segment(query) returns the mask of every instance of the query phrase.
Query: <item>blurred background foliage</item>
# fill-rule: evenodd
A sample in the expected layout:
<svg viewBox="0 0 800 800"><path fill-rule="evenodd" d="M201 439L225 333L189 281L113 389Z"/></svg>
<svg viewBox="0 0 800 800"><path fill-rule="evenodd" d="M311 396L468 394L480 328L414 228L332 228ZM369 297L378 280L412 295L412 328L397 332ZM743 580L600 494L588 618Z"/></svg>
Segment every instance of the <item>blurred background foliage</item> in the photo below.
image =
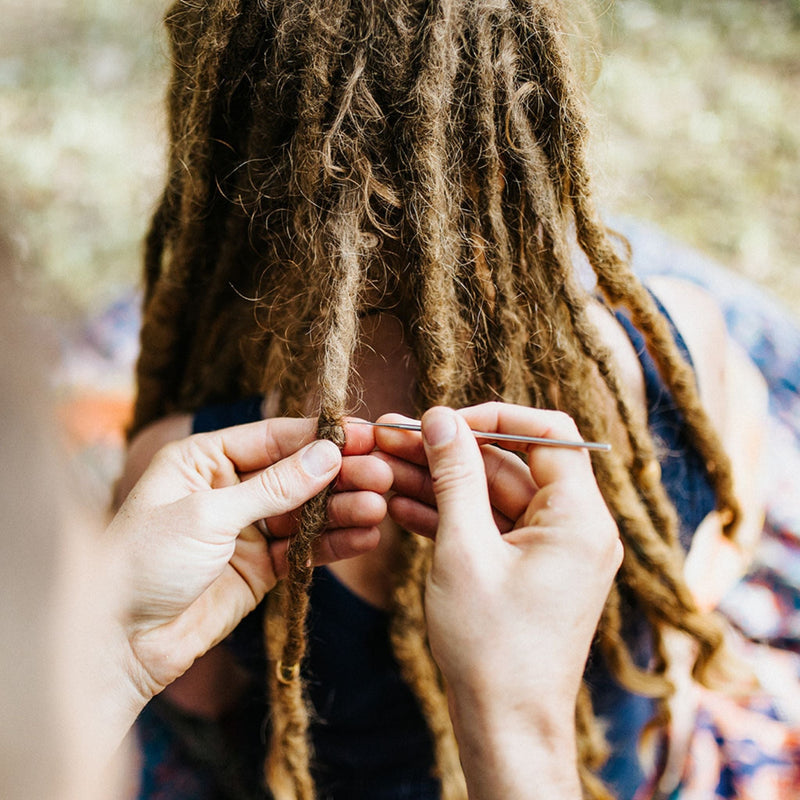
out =
<svg viewBox="0 0 800 800"><path fill-rule="evenodd" d="M5 0L0 35L0 165L5 202L21 233L28 262L40 267L39 278L56 284L66 304L91 313L139 280L141 244L151 209L160 190L165 139L161 106L169 61L160 21L165 5L164 0L27 0Z"/></svg>
<svg viewBox="0 0 800 800"><path fill-rule="evenodd" d="M580 27L595 128L594 149L598 187L605 209L646 220L769 288L800 315L800 0L597 0L591 4L594 22ZM165 139L161 107L169 60L160 20L166 5L162 0L5 0L0 42L0 187L28 261L41 267L40 275L60 288L67 307L90 313L138 281L142 238L161 183Z"/></svg>
<svg viewBox="0 0 800 800"><path fill-rule="evenodd" d="M595 159L598 181L608 208L643 218L771 289L800 314L800 0L619 0L600 13L601 68L591 93L595 115Z"/></svg>

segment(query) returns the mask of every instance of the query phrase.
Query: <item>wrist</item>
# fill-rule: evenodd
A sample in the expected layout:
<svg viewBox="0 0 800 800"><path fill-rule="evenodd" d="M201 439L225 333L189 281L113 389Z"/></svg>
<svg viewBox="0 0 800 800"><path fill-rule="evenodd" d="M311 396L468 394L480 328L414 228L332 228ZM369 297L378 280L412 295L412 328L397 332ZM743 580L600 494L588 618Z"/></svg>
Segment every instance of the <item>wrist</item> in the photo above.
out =
<svg viewBox="0 0 800 800"><path fill-rule="evenodd" d="M485 696L479 698L469 693L459 695L449 690L450 710L471 800L487 800L505 796L526 800L536 800L557 797L561 800L580 800L582 795L578 774L574 714L574 704L550 705L541 704L535 707L529 702L504 701L495 703Z"/></svg>

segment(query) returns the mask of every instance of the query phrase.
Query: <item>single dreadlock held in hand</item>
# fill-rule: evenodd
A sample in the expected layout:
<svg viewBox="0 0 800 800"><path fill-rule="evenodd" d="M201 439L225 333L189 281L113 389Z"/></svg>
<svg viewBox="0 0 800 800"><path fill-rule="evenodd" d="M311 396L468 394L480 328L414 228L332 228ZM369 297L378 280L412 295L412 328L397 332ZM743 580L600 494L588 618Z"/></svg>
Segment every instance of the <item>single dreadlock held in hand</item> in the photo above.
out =
<svg viewBox="0 0 800 800"><path fill-rule="evenodd" d="M587 159L587 126L580 91L571 70L558 2L506 0L179 0L166 15L175 65L168 95L170 148L167 182L147 240L145 296L134 432L166 414L261 393L278 393L282 414L318 413L320 436L343 442L342 420L358 381L352 364L366 316L387 311L399 319L414 356L417 412L436 404L458 407L492 399L562 409L574 418L585 438L605 441L613 424L623 426L628 446L593 457L598 483L620 529L626 555L599 627L596 647L616 680L636 692L664 700L671 693L663 631L678 630L696 642L695 676L701 679L721 644L720 628L697 610L683 579L676 513L660 481L656 447L587 311L592 297L573 264L578 251L594 272L597 293L611 309L624 309L641 333L707 471L729 534L738 519L728 462L698 398L693 372L681 356L665 317L628 267L625 244L606 230L593 203ZM290 553L291 570L267 623L267 648L271 658L272 734L268 771L275 797L314 797L306 738L309 724L302 677L311 543L325 525L325 496L308 503ZM414 690L431 731L443 798L464 796L459 764L440 679L426 647L422 590L430 552L427 541L406 534L394 590L391 637L403 677ZM594 774L603 762L604 747L586 687L575 710L582 778L588 798L611 796ZM623 616L634 606L651 628L654 658L647 668L635 665L623 633Z"/></svg>

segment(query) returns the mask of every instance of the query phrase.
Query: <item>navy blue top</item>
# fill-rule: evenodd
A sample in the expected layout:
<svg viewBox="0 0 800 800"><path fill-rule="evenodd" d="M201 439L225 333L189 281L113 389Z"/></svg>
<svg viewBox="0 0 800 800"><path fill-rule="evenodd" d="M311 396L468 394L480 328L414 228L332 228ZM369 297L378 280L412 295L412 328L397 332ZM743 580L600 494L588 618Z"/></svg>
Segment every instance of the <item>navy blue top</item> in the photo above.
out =
<svg viewBox="0 0 800 800"><path fill-rule="evenodd" d="M624 313L616 312L615 316L627 333L635 349L643 371L650 432L655 441L660 462L662 482L678 513L680 542L687 552L694 533L707 514L715 508L716 498L702 459L692 445L682 415L660 377L654 361L646 349L644 338ZM620 800L631 800L645 778L636 755L637 742L644 727L652 718L656 709L655 701L629 692L620 686L610 674L600 657L590 659L585 676L591 688L595 712L605 720L608 726L606 732L611 754L600 775ZM630 603L626 609L623 605L623 636L631 648L634 660L640 668L646 666L652 653L650 638L641 613ZM668 321L675 342L683 357L691 364L691 358L685 342L661 303L653 296L657 305Z"/></svg>
<svg viewBox="0 0 800 800"><path fill-rule="evenodd" d="M310 596L308 660L304 670L314 711L310 730L314 748L313 771L320 798L335 800L439 800L438 782L430 776L433 759L431 738L415 697L402 679L389 642L389 615L358 598L325 567L316 569ZM681 519L681 541L687 549L695 528L716 503L702 462L689 443L683 421L644 346L643 338L623 314L616 314L636 348L644 373L650 428L659 446L663 481ZM643 726L654 714L654 701L631 694L615 683L597 654L586 669L597 713L607 719L612 756L601 774L621 800L629 800L644 779L636 757L636 743ZM263 648L261 607L245 619L225 642L246 666L261 677L267 669ZM260 419L260 397L234 403L202 409L194 418L194 432ZM638 612L629 608L630 629L625 633L641 665L646 665L650 649ZM247 741L236 742L237 753L255 761L249 773L256 776L263 756L263 739L251 730ZM248 698L248 717L267 717L267 707L262 693ZM149 793L141 791L140 800L183 798L180 794ZM154 765L145 747L145 774L153 785ZM676 328L672 330L677 344L688 359L688 351ZM144 727L161 724L152 714L143 716ZM217 800L228 795L211 790L202 797Z"/></svg>
<svg viewBox="0 0 800 800"><path fill-rule="evenodd" d="M680 537L684 550L688 551L695 530L709 512L715 508L716 502L715 494L710 484L703 460L691 444L689 433L672 397L663 384L654 362L646 349L643 336L624 313L618 312L614 315L624 328L636 350L644 374L649 427L658 449L662 481L678 513L680 524ZM653 296L655 302L668 321L676 344L683 357L691 364L691 358L685 342L661 303Z"/></svg>

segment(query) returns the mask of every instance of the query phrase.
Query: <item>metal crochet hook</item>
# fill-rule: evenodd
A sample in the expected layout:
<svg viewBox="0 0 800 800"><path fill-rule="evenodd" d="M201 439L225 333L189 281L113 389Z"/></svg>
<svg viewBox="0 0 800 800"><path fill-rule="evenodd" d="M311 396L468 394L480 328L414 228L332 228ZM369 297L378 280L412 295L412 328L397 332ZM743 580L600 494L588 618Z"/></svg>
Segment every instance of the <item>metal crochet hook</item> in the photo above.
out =
<svg viewBox="0 0 800 800"><path fill-rule="evenodd" d="M611 445L606 443L579 441L571 441L531 436L488 432L473 430L473 434L477 438L494 440L535 444L545 446L578 449L583 449L607 452L611 450ZM421 431L421 422L407 423L396 423L376 422L360 420L348 420L348 424L357 424L411 431Z"/></svg>

